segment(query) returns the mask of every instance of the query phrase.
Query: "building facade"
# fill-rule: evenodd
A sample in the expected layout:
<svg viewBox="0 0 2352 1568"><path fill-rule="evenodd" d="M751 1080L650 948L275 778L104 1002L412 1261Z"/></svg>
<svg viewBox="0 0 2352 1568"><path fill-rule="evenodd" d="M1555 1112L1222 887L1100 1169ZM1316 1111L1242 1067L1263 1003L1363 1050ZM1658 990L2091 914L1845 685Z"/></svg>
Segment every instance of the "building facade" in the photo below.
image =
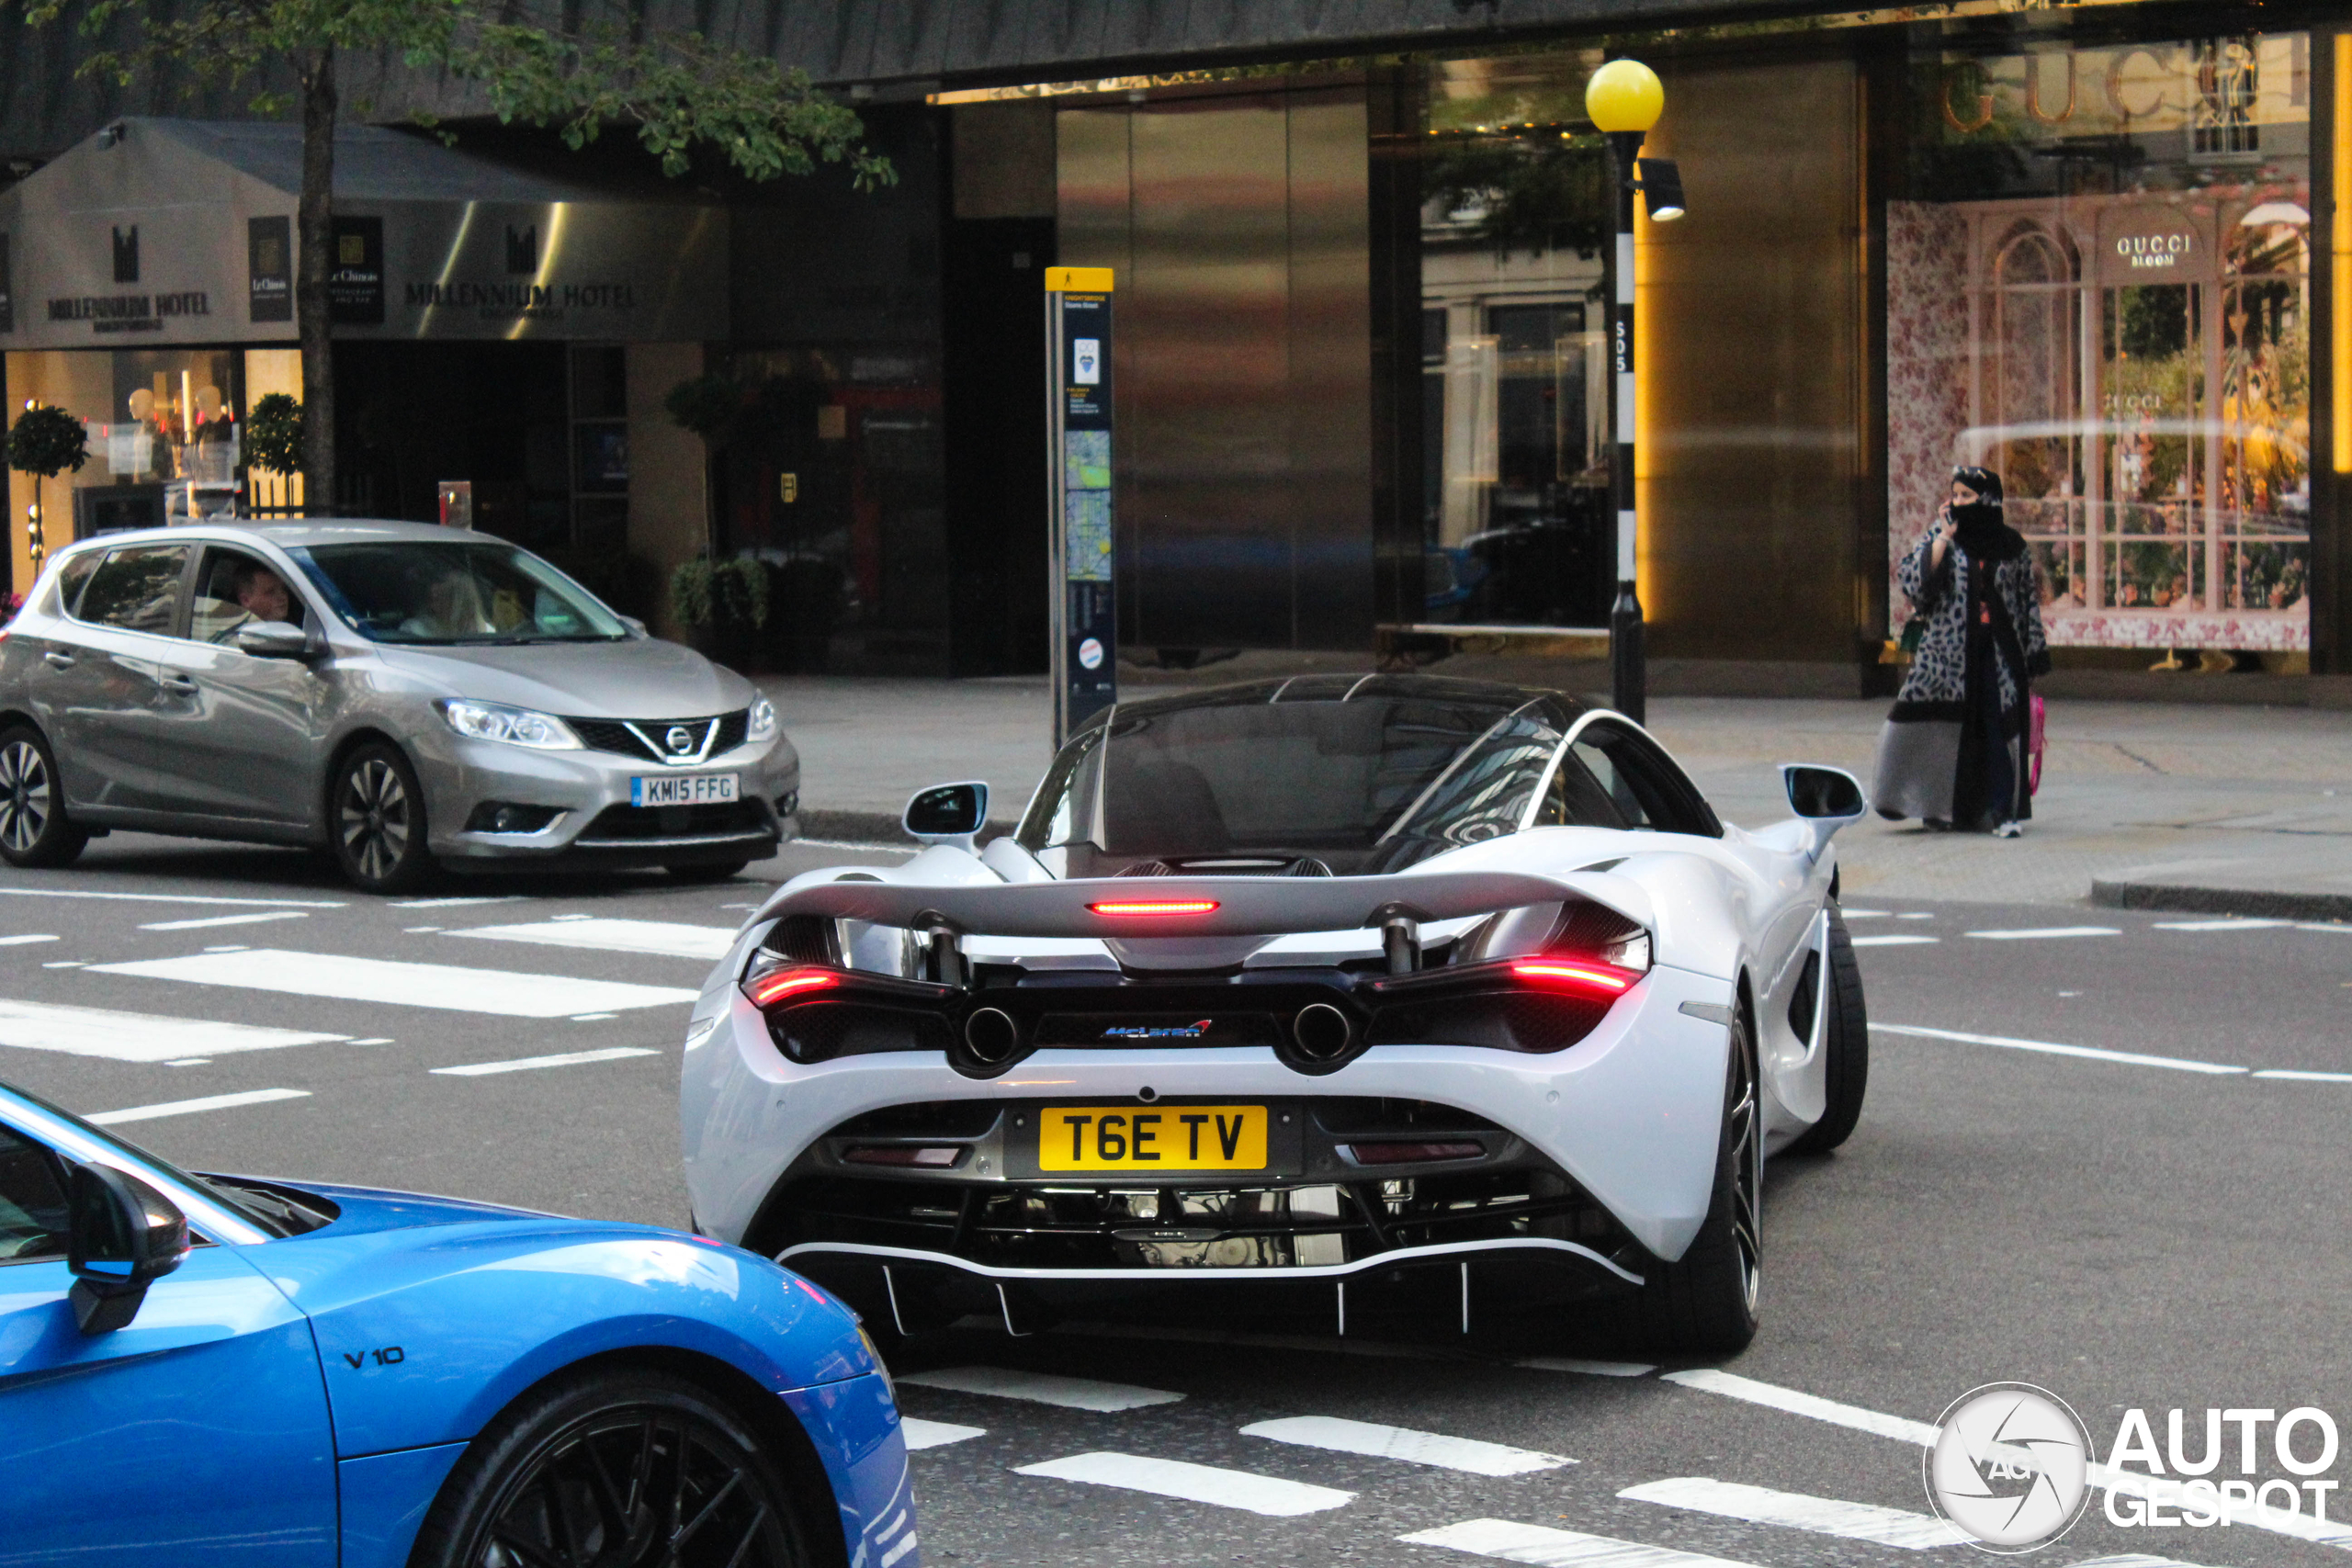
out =
<svg viewBox="0 0 2352 1568"><path fill-rule="evenodd" d="M1123 658L1185 667L1234 651L1423 662L1470 654L1591 658L1615 582L1601 306L1613 288L1608 155L1582 113L1584 80L1609 56L1635 53L1661 72L1668 105L1648 151L1679 161L1689 216L1636 231L1642 594L1660 669L1695 687L1851 694L1883 689L1905 610L1891 577L1960 462L1996 468L2040 563L2061 669L2267 673L2314 693L2350 674L2341 475L2352 462L2335 384L2352 370L2352 238L2337 214L2352 112L2352 30L2290 7L1956 5L1747 20L1697 6L1432 5L1241 8L1178 25L1146 6L781 5L710 29L772 51L853 96L901 179L870 197L820 179L758 188L706 181L725 234L724 321L696 336L567 340L563 513L542 503L536 544L628 559L641 583L710 546L774 564L793 629L766 657L798 668L979 674L1043 668L1048 619L1042 276L1046 265L1111 266L1116 280L1114 520ZM670 385L713 370L743 388L747 413L708 457L659 411ZM91 130L51 99L43 118L0 102L0 153L49 158ZM417 333L352 345L355 370L426 389ZM598 420L619 434L596 495L581 462ZM374 495L413 513L421 491L383 479ZM3 328L17 406L29 366Z"/></svg>

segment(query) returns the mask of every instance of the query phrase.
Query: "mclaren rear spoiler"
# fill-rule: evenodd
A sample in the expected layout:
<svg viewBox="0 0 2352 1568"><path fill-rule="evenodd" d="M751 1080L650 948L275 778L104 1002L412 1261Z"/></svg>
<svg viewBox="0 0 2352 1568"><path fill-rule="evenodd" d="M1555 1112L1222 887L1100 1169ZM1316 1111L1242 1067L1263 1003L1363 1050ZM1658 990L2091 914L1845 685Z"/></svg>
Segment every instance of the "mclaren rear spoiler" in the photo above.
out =
<svg viewBox="0 0 2352 1568"><path fill-rule="evenodd" d="M1557 874L1464 870L1370 876L1165 876L945 886L845 879L803 886L773 897L756 919L804 916L852 919L880 926L1010 937L1094 938L1125 941L1159 937L1269 937L1375 927L1400 917L1421 924L1479 916L1521 907L1579 901L1598 903L1648 929L1655 925L1650 900L1637 883L1602 872Z"/></svg>

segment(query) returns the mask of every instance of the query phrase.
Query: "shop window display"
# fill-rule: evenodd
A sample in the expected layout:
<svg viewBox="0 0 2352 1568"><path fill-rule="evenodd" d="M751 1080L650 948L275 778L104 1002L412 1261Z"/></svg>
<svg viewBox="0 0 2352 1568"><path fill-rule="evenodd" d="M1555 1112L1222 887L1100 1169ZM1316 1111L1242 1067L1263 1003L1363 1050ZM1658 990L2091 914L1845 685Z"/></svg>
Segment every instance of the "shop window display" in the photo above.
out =
<svg viewBox="0 0 2352 1568"><path fill-rule="evenodd" d="M2003 474L2011 522L2030 540L2042 570L2049 637L2055 645L2292 650L2309 648L2310 337L2309 51L2302 33L2005 51L1946 49L1915 58L1910 197L1888 204L1889 570L1930 522L1952 465L1983 464Z"/></svg>
<svg viewBox="0 0 2352 1568"><path fill-rule="evenodd" d="M1437 62L1430 66L1421 165L1421 263L1423 328L1424 564L1422 620L1430 625L1588 628L1604 624L1613 583L1613 521L1609 501L1607 408L1601 334L1609 216L1606 146L1584 121L1581 93L1599 53L1570 51Z"/></svg>

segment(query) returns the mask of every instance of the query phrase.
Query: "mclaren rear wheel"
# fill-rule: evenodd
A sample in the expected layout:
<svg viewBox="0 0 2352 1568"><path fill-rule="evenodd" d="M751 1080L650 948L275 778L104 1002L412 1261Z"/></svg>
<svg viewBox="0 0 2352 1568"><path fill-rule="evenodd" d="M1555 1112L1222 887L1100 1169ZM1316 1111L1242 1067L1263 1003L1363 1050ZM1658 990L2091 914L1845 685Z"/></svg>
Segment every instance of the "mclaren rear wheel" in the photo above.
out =
<svg viewBox="0 0 2352 1568"><path fill-rule="evenodd" d="M1736 1010L1729 1030L1723 1120L1712 1204L1697 1235L1680 1258L1671 1263L1653 1262L1634 1305L1633 1337L1643 1349L1667 1356L1728 1354L1744 1348L1756 1335L1760 1279L1760 1203L1762 1145L1758 1066L1751 1028L1744 1005Z"/></svg>
<svg viewBox="0 0 2352 1568"><path fill-rule="evenodd" d="M1861 977L1850 938L1835 903L1828 909L1827 1012L1824 1042L1826 1107L1820 1121L1787 1146L1790 1153L1826 1153L1843 1144L1857 1125L1865 1097L1869 1063L1868 1017Z"/></svg>

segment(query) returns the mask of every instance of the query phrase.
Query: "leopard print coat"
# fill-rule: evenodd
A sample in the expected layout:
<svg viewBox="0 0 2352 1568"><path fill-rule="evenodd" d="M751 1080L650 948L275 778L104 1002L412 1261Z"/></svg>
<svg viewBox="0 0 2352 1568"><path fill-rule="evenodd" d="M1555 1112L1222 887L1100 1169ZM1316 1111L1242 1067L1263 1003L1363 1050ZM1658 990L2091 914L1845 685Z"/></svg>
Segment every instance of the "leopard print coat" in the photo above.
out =
<svg viewBox="0 0 2352 1568"><path fill-rule="evenodd" d="M1935 533L1931 527L1905 555L1897 570L1897 583L1927 626L1897 697L1897 704L1959 704L1965 699L1966 602L1965 582L1970 558L1956 542L1948 547L1942 564L1931 572L1928 566ZM2014 671L2005 658L1995 658L2003 711L2013 711L2023 703L2023 681L2047 671L2050 662L2041 614L2038 570L2030 550L1994 566L1995 584L2022 646L2028 669Z"/></svg>

